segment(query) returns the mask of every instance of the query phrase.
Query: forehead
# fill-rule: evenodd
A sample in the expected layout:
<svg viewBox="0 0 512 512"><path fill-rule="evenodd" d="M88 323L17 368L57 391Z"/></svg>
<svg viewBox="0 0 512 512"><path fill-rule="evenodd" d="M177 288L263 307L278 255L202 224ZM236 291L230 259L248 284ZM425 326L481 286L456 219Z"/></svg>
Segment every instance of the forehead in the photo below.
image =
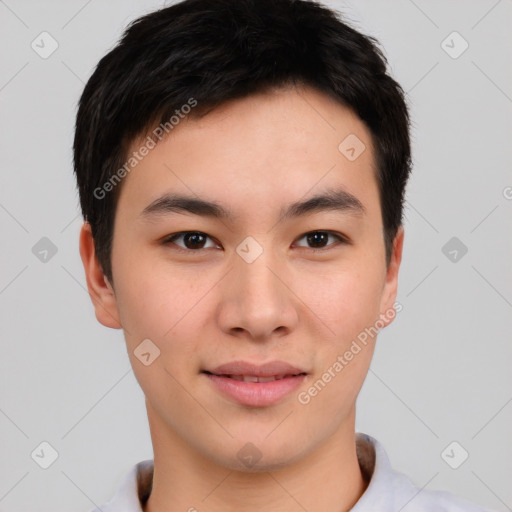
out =
<svg viewBox="0 0 512 512"><path fill-rule="evenodd" d="M358 197L362 202L375 200L376 182L374 151L369 131L361 120L347 107L312 88L305 87L274 90L225 103L202 117L184 116L168 135L151 150L124 179L118 208L125 207L137 208L140 212L164 193L175 192L218 201L229 205L234 212L255 210L259 205L272 203L282 213L282 205L326 188L342 188ZM143 138L132 143L129 154L144 146Z"/></svg>

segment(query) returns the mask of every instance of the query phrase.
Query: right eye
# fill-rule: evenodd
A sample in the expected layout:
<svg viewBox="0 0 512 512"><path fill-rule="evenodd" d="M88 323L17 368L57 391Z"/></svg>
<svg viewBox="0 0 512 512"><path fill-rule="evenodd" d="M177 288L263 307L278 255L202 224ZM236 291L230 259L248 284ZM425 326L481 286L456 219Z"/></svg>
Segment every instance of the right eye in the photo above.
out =
<svg viewBox="0 0 512 512"><path fill-rule="evenodd" d="M207 239L212 239L207 234L197 231L183 231L185 232L176 233L165 238L163 242L164 245L173 244L175 247L170 248L183 252L197 252L203 249L210 248L204 246ZM176 240L183 240L183 245L177 244ZM209 247L215 247L215 244L214 244Z"/></svg>

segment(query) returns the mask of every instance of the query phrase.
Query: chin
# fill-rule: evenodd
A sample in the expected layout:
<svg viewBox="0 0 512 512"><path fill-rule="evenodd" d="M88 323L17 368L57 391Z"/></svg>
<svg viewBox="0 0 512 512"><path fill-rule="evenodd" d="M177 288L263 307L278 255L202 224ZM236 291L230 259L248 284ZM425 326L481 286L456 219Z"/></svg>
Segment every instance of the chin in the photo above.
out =
<svg viewBox="0 0 512 512"><path fill-rule="evenodd" d="M225 450L216 453L211 456L215 463L230 470L246 473L261 473L283 469L295 463L304 456L304 445L301 452L297 453L297 443L288 437L289 444L285 444L277 437L271 441L260 435L252 438L247 434L243 440L232 441L227 454ZM226 447L226 444L223 445L219 444L218 447ZM262 437L261 441L256 440L260 437Z"/></svg>
<svg viewBox="0 0 512 512"><path fill-rule="evenodd" d="M274 453L270 459L264 456L257 462L253 463L245 462L241 462L238 457L233 458L231 457L222 457L221 461L218 461L220 465L230 470L245 473L251 473L255 474L264 473L275 471L285 468L293 464L295 457L280 456Z"/></svg>

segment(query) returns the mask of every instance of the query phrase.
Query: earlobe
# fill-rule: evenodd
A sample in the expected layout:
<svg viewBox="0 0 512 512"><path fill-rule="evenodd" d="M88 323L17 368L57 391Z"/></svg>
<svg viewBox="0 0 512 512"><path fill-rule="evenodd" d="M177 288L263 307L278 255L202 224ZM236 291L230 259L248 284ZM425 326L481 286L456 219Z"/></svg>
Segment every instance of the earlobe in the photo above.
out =
<svg viewBox="0 0 512 512"><path fill-rule="evenodd" d="M85 272L88 290L95 309L95 314L98 321L104 326L116 329L122 328L119 316L114 289L103 272L103 270L96 256L95 247L90 224L86 221L81 228L79 244L80 254Z"/></svg>
<svg viewBox="0 0 512 512"><path fill-rule="evenodd" d="M386 271L386 279L383 290L381 304L380 317L384 324L385 325L389 325L393 320L396 314L394 306L397 293L399 269L401 264L404 236L404 230L402 225L398 229L393 242L393 248L389 264Z"/></svg>

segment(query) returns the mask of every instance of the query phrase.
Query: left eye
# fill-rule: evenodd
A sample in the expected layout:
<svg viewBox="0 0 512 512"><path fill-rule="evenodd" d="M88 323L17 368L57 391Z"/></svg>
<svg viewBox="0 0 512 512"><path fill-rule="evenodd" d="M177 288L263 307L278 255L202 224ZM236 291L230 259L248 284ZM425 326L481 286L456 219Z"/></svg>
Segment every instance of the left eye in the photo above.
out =
<svg viewBox="0 0 512 512"><path fill-rule="evenodd" d="M341 243L345 243L347 242L346 238L336 233L328 231L313 231L302 236L299 240L306 239L309 244L313 244L313 247L308 247L314 250L321 250L334 244L323 245L325 241L326 243L330 236L335 238ZM322 247L315 247L319 244Z"/></svg>
<svg viewBox="0 0 512 512"><path fill-rule="evenodd" d="M208 235L202 232L194 231L187 231L172 235L164 240L164 244L172 243L178 247L178 250L182 250L188 252L197 251L208 248L215 247L215 242L208 246L205 246L206 240L211 239ZM340 243L347 243L347 239L341 235L330 231L312 231L301 236L298 240L305 239L308 244L312 244L313 247L305 247L313 250L313 251L322 250L335 244L327 244L329 237L333 237ZM178 239L183 239L183 245L175 243ZM299 248L305 246L298 244Z"/></svg>

